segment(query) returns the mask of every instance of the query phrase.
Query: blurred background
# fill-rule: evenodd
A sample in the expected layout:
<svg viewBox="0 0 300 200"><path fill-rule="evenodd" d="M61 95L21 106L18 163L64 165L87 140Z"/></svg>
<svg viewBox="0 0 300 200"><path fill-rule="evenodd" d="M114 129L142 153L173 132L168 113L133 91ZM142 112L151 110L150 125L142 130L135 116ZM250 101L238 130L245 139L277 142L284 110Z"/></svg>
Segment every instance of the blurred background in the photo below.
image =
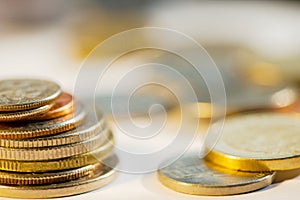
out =
<svg viewBox="0 0 300 200"><path fill-rule="evenodd" d="M68 90L72 90L80 67L83 61L96 46L113 35L133 28L146 27L159 27L172 29L183 33L194 39L205 48L216 63L223 76L228 99L229 110L249 109L263 107L284 106L290 103L289 99L281 97L280 101L272 99L274 94L291 86L296 88L300 81L300 13L300 2L293 1L173 1L127 0L123 1L113 0L88 0L84 1L74 0L0 0L0 62L1 72L0 77L14 77L21 76L50 78L56 80ZM127 69L134 67L132 61L137 59L147 62L165 62L176 69L180 69L193 83L193 77L187 64L164 52L148 51L134 56L130 55L118 62L110 75L111 77ZM154 89L149 88L136 97L134 111L144 113L150 106L143 106L157 102L167 107L171 107L177 103L168 93L155 88L157 96L149 95L149 98L142 98ZM209 103L209 97L204 84L195 87L199 102ZM100 92L99 97L105 111L110 112L109 104L110 100L108 92ZM93 59L100 61L107 58L119 47L111 46L106 53ZM188 51L194 51L185 44L179 44L178 48ZM105 85L107 91L113 90L109 81ZM130 46L133 41L124 41L124 46ZM146 35L136 40L149 40ZM155 79L156 73L144 75L151 76ZM121 100L122 94L118 94ZM287 91L282 93L286 96Z"/></svg>

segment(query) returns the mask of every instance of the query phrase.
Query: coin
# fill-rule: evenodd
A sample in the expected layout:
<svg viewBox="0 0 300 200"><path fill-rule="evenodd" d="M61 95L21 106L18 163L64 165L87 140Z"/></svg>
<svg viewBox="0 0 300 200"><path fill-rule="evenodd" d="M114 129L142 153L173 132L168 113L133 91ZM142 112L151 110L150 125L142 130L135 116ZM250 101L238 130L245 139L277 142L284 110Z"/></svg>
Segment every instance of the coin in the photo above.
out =
<svg viewBox="0 0 300 200"><path fill-rule="evenodd" d="M116 173L114 169L106 166L104 166L99 168L95 168L92 172L93 175L85 177L75 180L67 182L55 184L50 184L38 186L10 186L0 185L0 195L4 197L19 198L35 198L33 199L42 198L51 198L69 196L83 193L97 189L102 187L113 181L116 177ZM118 162L117 158L114 156L109 157L107 162L111 162L113 165L111 166L116 166Z"/></svg>
<svg viewBox="0 0 300 200"><path fill-rule="evenodd" d="M61 94L61 90L59 86L55 83L48 81L43 80L27 79L17 79L13 80L4 80L0 81L0 111L14 111L27 110L40 107L48 104L54 101Z"/></svg>
<svg viewBox="0 0 300 200"><path fill-rule="evenodd" d="M4 160L0 160L0 170L16 172L41 172L58 171L77 168L96 163L101 160L109 156L114 147L113 143L113 139L99 148L93 151L83 154L74 156L67 158L55 160L51 160L46 162L44 161L24 161Z"/></svg>
<svg viewBox="0 0 300 200"><path fill-rule="evenodd" d="M74 104L72 95L69 94L65 92L62 92L58 99L55 100L54 103L53 107L46 113L37 117L36 118L36 119L41 120L47 120L64 116L73 112L73 104Z"/></svg>
<svg viewBox="0 0 300 200"><path fill-rule="evenodd" d="M59 183L73 180L86 176L90 175L94 167L95 169L95 165L102 165L102 163L98 163L94 165L90 165L75 169L63 171L54 172L46 173L21 173L9 172L1 171L0 174L0 184L7 185L41 185L55 183ZM102 166L96 166L99 168Z"/></svg>
<svg viewBox="0 0 300 200"><path fill-rule="evenodd" d="M33 138L21 139L1 139L0 142L0 147L13 148L34 148L59 146L63 145L67 145L77 143L94 137L107 126L103 117L99 122L94 123L93 121L89 119L89 114L87 118L79 127L77 127L74 129L58 134L50 136L44 137Z"/></svg>
<svg viewBox="0 0 300 200"><path fill-rule="evenodd" d="M235 171L224 169L208 163L202 160L198 156L194 155L184 157L176 161L172 164L158 171L158 177L162 184L178 192L197 195L210 195L214 196L223 195L231 195L244 193L257 190L265 187L271 184L275 173L251 173Z"/></svg>
<svg viewBox="0 0 300 200"><path fill-rule="evenodd" d="M291 113L261 112L256 113L245 113L232 116L227 119L223 130L223 134L219 141L216 144L213 150L206 155L205 159L231 169L246 171L261 171L290 170L300 168L300 119L299 115Z"/></svg>
<svg viewBox="0 0 300 200"><path fill-rule="evenodd" d="M74 128L78 125L82 123L86 115L85 111L82 107L78 106L78 110L74 115L73 113L59 118L45 121L16 123L4 124L5 123L0 124L0 138L7 139L21 139L37 137L53 135L54 134L70 130Z"/></svg>
<svg viewBox="0 0 300 200"><path fill-rule="evenodd" d="M47 112L51 109L52 105L46 105L41 107L29 110L21 111L10 112L6 112L0 113L0 122L15 121L28 120L33 119L37 116L43 114Z"/></svg>
<svg viewBox="0 0 300 200"><path fill-rule="evenodd" d="M54 160L74 156L80 154L86 153L90 151L94 150L102 145L106 142L112 139L112 133L108 129L104 130L93 138L73 144L53 147L43 148L6 148L0 147L0 159L6 160L29 161L42 161Z"/></svg>

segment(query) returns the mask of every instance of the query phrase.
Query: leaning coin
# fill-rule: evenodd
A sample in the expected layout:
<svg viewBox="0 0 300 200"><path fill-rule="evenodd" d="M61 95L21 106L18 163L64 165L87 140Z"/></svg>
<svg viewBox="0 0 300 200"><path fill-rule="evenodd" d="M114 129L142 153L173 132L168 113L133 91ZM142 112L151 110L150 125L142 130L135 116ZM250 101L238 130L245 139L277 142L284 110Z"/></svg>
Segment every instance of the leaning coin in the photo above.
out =
<svg viewBox="0 0 300 200"><path fill-rule="evenodd" d="M106 129L106 124L104 118L103 118L98 122L93 122L93 120L90 120L90 115L88 115L86 120L79 126L74 129L58 134L50 136L44 137L33 138L21 139L1 139L0 142L0 147L13 148L40 148L59 146L63 145L67 145L81 142L92 138L97 136L105 127Z"/></svg>
<svg viewBox="0 0 300 200"><path fill-rule="evenodd" d="M257 113L244 113L235 115L228 118L223 129L223 134L219 141L216 144L213 150L208 153L205 159L231 169L246 171L263 171L290 170L300 168L300 119L299 115L291 113L259 112Z"/></svg>
<svg viewBox="0 0 300 200"><path fill-rule="evenodd" d="M21 139L39 137L43 136L47 136L66 131L70 130L82 123L86 115L86 114L85 110L81 107L80 106L75 114L70 114L66 116L59 118L45 121L33 122L11 123L4 124L4 123L0 124L0 138L11 139Z"/></svg>
<svg viewBox="0 0 300 200"><path fill-rule="evenodd" d="M0 159L4 160L27 161L44 161L55 160L74 156L79 154L83 154L96 149L100 147L108 141L113 139L111 131L107 129L105 129L95 137L81 142L69 145L65 145L53 147L41 148L6 148L0 147Z"/></svg>
<svg viewBox="0 0 300 200"><path fill-rule="evenodd" d="M254 173L240 172L221 168L201 160L198 156L194 155L181 158L169 166L161 169L158 172L158 177L162 184L178 192L196 195L207 195L211 196L226 195L231 195L245 193L263 188L271 184L275 173Z"/></svg>
<svg viewBox="0 0 300 200"><path fill-rule="evenodd" d="M108 184L114 180L116 176L116 171L112 168L105 166L101 166L100 168L96 168L92 170L91 175L75 180L67 182L54 184L49 184L37 186L12 186L0 185L0 196L6 197L17 198L32 198L36 199L49 198L61 197L75 195L85 193L102 187ZM109 157L107 162L110 161L113 165L114 168L118 162L117 157L113 156Z"/></svg>
<svg viewBox="0 0 300 200"><path fill-rule="evenodd" d="M16 172L41 172L58 171L77 168L96 163L101 160L107 157L111 154L114 147L114 142L112 140L107 142L102 146L94 151L83 154L78 155L67 158L55 160L50 160L46 162L44 161L26 161L6 160L0 160L0 170Z"/></svg>
<svg viewBox="0 0 300 200"><path fill-rule="evenodd" d="M40 107L49 104L55 100L61 94L61 90L59 85L50 81L31 79L17 79L13 80L4 80L0 81L0 111L14 111L27 110Z"/></svg>
<svg viewBox="0 0 300 200"><path fill-rule="evenodd" d="M51 119L56 118L67 115L73 112L73 106L74 104L72 95L69 94L65 92L62 92L58 99L55 100L53 104L54 104L52 108L47 112L43 114L36 117L35 120L47 120Z"/></svg>
<svg viewBox="0 0 300 200"><path fill-rule="evenodd" d="M98 163L94 165L90 165L75 169L63 171L44 173L23 173L9 172L1 171L0 174L0 184L5 185L42 185L46 184L59 183L73 180L90 175L92 171L95 167L95 165L102 165L102 163ZM99 168L102 166L96 166Z"/></svg>
<svg viewBox="0 0 300 200"><path fill-rule="evenodd" d="M29 110L22 111L8 112L4 112L0 113L0 122L4 122L21 121L27 121L36 118L36 116L38 116L46 113L50 110L53 105L51 103L50 105L46 105L38 108L36 108Z"/></svg>

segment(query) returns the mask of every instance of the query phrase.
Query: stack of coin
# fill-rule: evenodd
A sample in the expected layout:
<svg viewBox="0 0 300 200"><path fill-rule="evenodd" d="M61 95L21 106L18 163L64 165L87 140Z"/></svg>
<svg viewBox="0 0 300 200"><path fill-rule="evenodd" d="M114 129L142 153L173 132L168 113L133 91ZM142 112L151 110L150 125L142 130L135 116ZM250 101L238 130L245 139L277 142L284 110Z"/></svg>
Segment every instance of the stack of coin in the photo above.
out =
<svg viewBox="0 0 300 200"><path fill-rule="evenodd" d="M15 80L4 80L0 81L0 196L20 198L48 198L59 197L78 194L93 190L107 184L114 179L115 173L113 168L117 163L117 158L112 154L113 146L113 135L106 125L102 116L97 121L92 112L88 112L87 107L79 102L75 101L71 95L61 90L60 86L55 83L49 81L30 79L17 79ZM108 168L104 163L110 163Z"/></svg>
<svg viewBox="0 0 300 200"><path fill-rule="evenodd" d="M196 155L185 156L168 166L158 170L158 178L164 185L174 190L179 192L197 195L228 195L239 194L257 190L265 187L277 182L292 178L300 175L300 99L291 106L285 109L261 110L242 112L237 113L227 116L221 137L216 143L212 151L208 152L205 158L203 159Z"/></svg>

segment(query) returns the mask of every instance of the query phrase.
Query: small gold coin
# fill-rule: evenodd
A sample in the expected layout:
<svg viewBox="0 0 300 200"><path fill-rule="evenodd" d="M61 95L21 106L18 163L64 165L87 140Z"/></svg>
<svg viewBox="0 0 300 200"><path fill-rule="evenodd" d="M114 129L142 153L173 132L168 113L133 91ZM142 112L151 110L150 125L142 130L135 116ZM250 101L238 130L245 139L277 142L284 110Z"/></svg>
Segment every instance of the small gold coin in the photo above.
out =
<svg viewBox="0 0 300 200"><path fill-rule="evenodd" d="M99 148L93 151L83 154L74 156L67 158L55 160L50 160L46 162L44 161L26 161L4 160L0 160L0 170L16 172L41 172L58 171L72 169L82 167L87 165L94 164L110 155L113 149L114 145L113 139Z"/></svg>
<svg viewBox="0 0 300 200"><path fill-rule="evenodd" d="M75 169L63 171L54 172L46 173L23 173L9 172L1 171L0 174L0 184L5 185L42 185L46 184L59 183L73 180L90 175L91 175L92 170L96 167L95 165L102 165L102 163L98 163L94 165L91 165L90 165ZM97 166L97 168L99 168L102 166Z"/></svg>
<svg viewBox="0 0 300 200"><path fill-rule="evenodd" d="M40 107L49 104L55 100L61 94L61 90L59 85L50 81L30 79L17 79L13 80L4 80L0 81L0 111L14 111L27 110Z"/></svg>
<svg viewBox="0 0 300 200"><path fill-rule="evenodd" d="M94 150L102 145L106 142L112 139L112 134L110 130L106 129L91 139L68 145L58 146L54 147L40 148L6 148L0 147L0 159L4 160L27 161L44 161L55 160L63 158L71 157L79 154L83 154Z"/></svg>
<svg viewBox="0 0 300 200"><path fill-rule="evenodd" d="M166 186L178 192L196 195L207 195L212 196L227 195L231 195L244 193L257 190L265 187L271 184L275 173L254 173L240 172L226 169L218 167L209 163L202 161L198 156L194 155L195 156L187 156L180 159L176 161L172 164L158 171L158 177L161 183Z"/></svg>
<svg viewBox="0 0 300 200"><path fill-rule="evenodd" d="M41 115L47 112L51 109L52 105L50 104L51 105L47 105L37 108L36 108L29 110L22 111L8 112L4 112L0 113L0 122L20 121L27 121L33 119L37 116Z"/></svg>
<svg viewBox="0 0 300 200"><path fill-rule="evenodd" d="M72 95L69 94L65 92L61 92L63 93L59 96L59 98L54 101L53 106L49 111L35 118L37 120L47 120L64 116L69 114L73 112L73 108L74 104Z"/></svg>
<svg viewBox="0 0 300 200"><path fill-rule="evenodd" d="M219 165L232 169L246 171L263 171L290 170L300 168L300 118L299 114L289 113L263 112L259 112L257 113L248 113L238 114L230 117L226 120L222 136L213 149L206 157L206 159Z"/></svg>
<svg viewBox="0 0 300 200"><path fill-rule="evenodd" d="M74 129L58 134L50 136L44 137L33 138L21 139L1 139L0 142L0 147L13 148L40 148L60 146L64 145L68 145L81 142L85 140L88 140L92 138L97 136L106 126L106 124L104 118L103 118L98 122L94 123L91 119L90 121L89 114L87 118L79 127L77 127Z"/></svg>
<svg viewBox="0 0 300 200"><path fill-rule="evenodd" d="M114 180L116 176L116 171L112 168L105 166L96 167L91 171L91 175L75 180L62 183L41 185L37 186L12 186L0 185L0 196L6 197L17 198L35 198L33 199L51 198L69 196L83 193L91 191L102 187L108 184ZM105 163L110 162L114 168L117 165L118 161L115 156L110 156Z"/></svg>
<svg viewBox="0 0 300 200"><path fill-rule="evenodd" d="M0 124L0 138L3 139L21 139L39 137L43 136L47 136L66 131L70 130L82 123L86 115L86 114L85 110L81 107L79 106L78 110L75 114L71 114L55 119L45 121L31 122L14 123L14 124L10 123L4 124L5 123Z"/></svg>

